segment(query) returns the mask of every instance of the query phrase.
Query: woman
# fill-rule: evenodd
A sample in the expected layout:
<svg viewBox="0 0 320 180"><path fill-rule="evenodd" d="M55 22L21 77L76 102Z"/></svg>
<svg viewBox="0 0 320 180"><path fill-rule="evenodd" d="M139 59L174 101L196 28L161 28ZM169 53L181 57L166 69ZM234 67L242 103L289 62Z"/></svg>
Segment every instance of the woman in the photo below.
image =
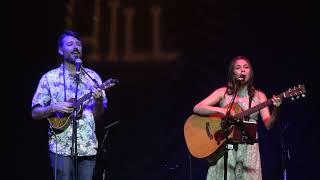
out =
<svg viewBox="0 0 320 180"><path fill-rule="evenodd" d="M231 103L235 93L237 93L233 103L236 103L244 110L248 109L250 103L250 108L267 100L265 93L260 90L255 89L253 85L253 72L251 64L247 57L237 56L231 62L229 68L227 85L216 90L206 98L193 107L194 113L204 116L210 115L214 113L221 113L224 117L227 112L226 106ZM227 179L229 180L238 179L253 179L255 180L262 179L261 166L260 159L259 146L256 142L255 144L239 144L237 150L229 150L228 153ZM258 112L251 114L248 120L252 122L257 122L258 116L259 113L267 129L270 129L273 125L275 121L279 107L281 103L281 99L274 96L272 99L274 107L271 115L268 107L263 108ZM207 175L207 180L217 179L222 180L224 177L224 158L220 158L217 163L209 167ZM235 112L231 109L230 114L231 116L235 115Z"/></svg>

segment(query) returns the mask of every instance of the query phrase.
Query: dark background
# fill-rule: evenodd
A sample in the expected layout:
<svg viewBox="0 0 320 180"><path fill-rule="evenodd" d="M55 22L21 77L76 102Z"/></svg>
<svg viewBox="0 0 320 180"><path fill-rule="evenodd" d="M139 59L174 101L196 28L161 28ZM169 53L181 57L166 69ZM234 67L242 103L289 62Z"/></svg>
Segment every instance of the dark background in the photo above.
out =
<svg viewBox="0 0 320 180"><path fill-rule="evenodd" d="M290 150L291 159L287 161L288 165L288 179L317 179L316 166L318 162L318 115L315 110L318 97L318 71L319 65L316 53L318 49L315 6L301 1L257 1L249 0L232 2L206 0L194 1L141 1L121 1L124 6L147 7L153 4L160 4L163 9L164 35L164 47L180 52L180 58L174 62L145 62L130 64L124 62L112 63L104 62L85 64L97 71L105 81L108 77L119 78L120 84L108 91L109 108L101 121L97 122L97 133L101 143L105 133L104 127L116 121L121 122L110 129L107 140L103 145L107 152L103 154L102 165L107 171L110 179L162 179L200 180L206 178L207 161L190 157L183 136L183 126L185 121L191 114L194 105L211 93L214 89L224 85L226 70L229 60L236 55L245 55L251 58L255 74L255 83L258 88L264 90L269 98L299 84L305 84L307 91L306 98L293 101L286 99L282 104L279 119L274 129L268 131L260 124L259 128L260 146L264 179L281 179L281 139L284 138L285 144ZM8 106L14 120L16 129L14 145L15 149L15 161L11 162L15 169L14 176L18 179L51 179L51 172L49 168L47 141L47 121L33 121L30 116L30 108L32 97L38 82L43 73L56 65L56 40L59 33L65 29L64 19L65 13L64 0L46 2L42 1L24 1L15 4L14 23L14 38L16 47L9 61L10 67L15 67L16 71L8 76L13 77L14 92L18 96L8 102ZM146 40L142 33L136 33L137 47ZM142 16L138 17L138 22L144 22ZM20 76L17 80L14 75Z"/></svg>

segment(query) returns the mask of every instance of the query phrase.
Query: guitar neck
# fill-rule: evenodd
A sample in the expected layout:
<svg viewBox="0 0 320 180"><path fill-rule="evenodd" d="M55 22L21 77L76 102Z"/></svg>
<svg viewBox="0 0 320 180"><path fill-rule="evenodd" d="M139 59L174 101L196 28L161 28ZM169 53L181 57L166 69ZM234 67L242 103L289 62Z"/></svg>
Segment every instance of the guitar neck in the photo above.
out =
<svg viewBox="0 0 320 180"><path fill-rule="evenodd" d="M85 95L78 99L77 104L77 106L79 106L85 101L88 99L90 99L92 95L92 92L90 92L86 94ZM112 86L114 84L110 84L109 81L109 80L105 82L98 87L102 90L104 90Z"/></svg>
<svg viewBox="0 0 320 180"><path fill-rule="evenodd" d="M77 106L79 106L85 101L88 99L90 99L92 95L92 92L86 94L85 95L78 99L77 104Z"/></svg>
<svg viewBox="0 0 320 180"><path fill-rule="evenodd" d="M272 104L273 103L272 99L268 99L268 100L253 107L240 113L236 114L234 118L237 119L243 119L251 114L256 112ZM282 94L281 94L276 97L278 97L282 99L283 99L284 95Z"/></svg>

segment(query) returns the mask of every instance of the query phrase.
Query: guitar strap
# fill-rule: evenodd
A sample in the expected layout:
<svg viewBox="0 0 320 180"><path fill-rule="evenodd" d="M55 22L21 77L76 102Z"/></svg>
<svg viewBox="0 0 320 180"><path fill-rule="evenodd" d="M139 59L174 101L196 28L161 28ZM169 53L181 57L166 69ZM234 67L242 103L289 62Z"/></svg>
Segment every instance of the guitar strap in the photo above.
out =
<svg viewBox="0 0 320 180"><path fill-rule="evenodd" d="M249 105L248 109L252 108L251 107L253 97L250 95L249 96ZM248 122L249 121L250 115L245 118Z"/></svg>
<svg viewBox="0 0 320 180"><path fill-rule="evenodd" d="M81 67L82 71L94 82L97 87L99 87L99 85L96 79L92 78L83 67Z"/></svg>
<svg viewBox="0 0 320 180"><path fill-rule="evenodd" d="M64 83L63 81L64 87L64 101L67 101L66 92L66 87L65 72L65 65L63 61L63 79ZM99 86L99 85L96 79L92 78L82 66L81 69L94 83L98 88Z"/></svg>

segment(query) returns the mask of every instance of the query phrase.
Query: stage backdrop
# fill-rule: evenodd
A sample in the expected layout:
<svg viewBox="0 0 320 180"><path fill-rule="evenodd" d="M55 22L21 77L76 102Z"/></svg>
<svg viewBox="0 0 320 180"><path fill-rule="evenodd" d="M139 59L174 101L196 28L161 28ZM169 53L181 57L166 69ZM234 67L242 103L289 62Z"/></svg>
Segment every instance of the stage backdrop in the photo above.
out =
<svg viewBox="0 0 320 180"><path fill-rule="evenodd" d="M312 36L311 24L313 16L307 5L292 1L245 1L231 2L208 0L193 1L151 0L71 0L67 1L57 0L47 2L37 1L25 1L17 4L15 33L19 46L15 55L15 62L22 62L26 64L18 68L23 75L17 91L19 103L13 114L16 124L16 174L18 179L52 179L48 158L47 137L47 121L32 121L30 114L31 101L38 82L44 72L57 66L60 62L57 51L57 37L64 29L73 29L80 32L83 38L84 56L82 60L85 66L95 69L104 80L112 77L119 79L119 84L106 91L109 103L108 108L101 121L97 121L97 132L102 150L101 166L109 179L116 180L162 180L166 179L193 180L205 179L208 165L205 160L192 157L189 153L184 140L183 129L185 121L192 113L193 106L225 83L228 62L236 55L244 55L250 57L254 66L255 85L266 92L268 98L301 84L307 87L306 97L293 101L286 99L282 104L279 120L274 129L267 131L259 119L259 137L264 179L279 179L282 175L282 145L290 149L290 158L288 162L288 179L315 179L316 173L315 165L317 133L316 95L317 65L317 61L311 53L315 48L307 48L307 39ZM119 121L119 123L106 130L106 126ZM107 134L106 141L102 141Z"/></svg>

